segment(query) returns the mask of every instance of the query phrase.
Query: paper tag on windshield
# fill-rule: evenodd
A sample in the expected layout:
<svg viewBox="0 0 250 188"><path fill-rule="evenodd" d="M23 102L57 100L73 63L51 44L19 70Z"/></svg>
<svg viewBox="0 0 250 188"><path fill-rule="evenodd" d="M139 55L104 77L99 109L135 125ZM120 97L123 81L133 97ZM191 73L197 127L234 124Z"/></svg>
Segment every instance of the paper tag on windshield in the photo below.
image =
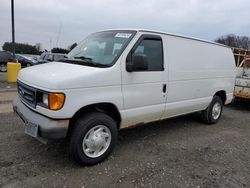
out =
<svg viewBox="0 0 250 188"><path fill-rule="evenodd" d="M128 38L133 34L129 33L118 33L114 36L116 37L123 38Z"/></svg>

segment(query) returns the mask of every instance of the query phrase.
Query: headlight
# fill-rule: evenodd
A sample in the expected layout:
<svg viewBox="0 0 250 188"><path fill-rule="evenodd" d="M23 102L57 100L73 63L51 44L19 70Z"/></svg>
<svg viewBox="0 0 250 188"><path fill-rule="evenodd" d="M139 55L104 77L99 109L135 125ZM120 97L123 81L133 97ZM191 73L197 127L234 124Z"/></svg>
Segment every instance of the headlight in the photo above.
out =
<svg viewBox="0 0 250 188"><path fill-rule="evenodd" d="M42 96L42 103L47 107L49 107L48 94L44 93Z"/></svg>
<svg viewBox="0 0 250 188"><path fill-rule="evenodd" d="M65 95L62 93L43 93L42 96L42 103L43 105L51 110L59 110L63 107L65 100Z"/></svg>

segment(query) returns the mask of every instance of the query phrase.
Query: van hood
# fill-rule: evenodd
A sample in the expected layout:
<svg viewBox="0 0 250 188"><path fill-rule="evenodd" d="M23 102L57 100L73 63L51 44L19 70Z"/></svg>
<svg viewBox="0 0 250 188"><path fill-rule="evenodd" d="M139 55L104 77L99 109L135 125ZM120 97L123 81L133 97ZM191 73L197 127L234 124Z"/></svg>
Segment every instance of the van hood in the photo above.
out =
<svg viewBox="0 0 250 188"><path fill-rule="evenodd" d="M34 87L38 87L42 89L58 90L69 89L74 89L88 87L94 87L112 85L117 85L121 82L119 74L119 70L112 70L117 68L115 66L107 68L92 67L88 66L57 62L52 62L25 68L19 72L18 79L19 80Z"/></svg>

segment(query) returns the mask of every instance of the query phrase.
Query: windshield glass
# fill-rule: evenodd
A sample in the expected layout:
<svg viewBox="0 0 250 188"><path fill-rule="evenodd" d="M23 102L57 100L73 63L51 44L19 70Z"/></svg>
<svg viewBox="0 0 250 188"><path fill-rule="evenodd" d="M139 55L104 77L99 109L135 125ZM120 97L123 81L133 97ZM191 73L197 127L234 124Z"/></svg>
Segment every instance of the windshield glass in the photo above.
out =
<svg viewBox="0 0 250 188"><path fill-rule="evenodd" d="M93 66L98 64L103 65L106 67L112 66L125 48L136 32L134 31L128 31L122 30L124 31L107 31L95 33L89 36L75 47L68 55L68 59L69 60L65 61L70 63L70 59L77 60L81 60L83 65L87 62L90 67L93 63Z"/></svg>

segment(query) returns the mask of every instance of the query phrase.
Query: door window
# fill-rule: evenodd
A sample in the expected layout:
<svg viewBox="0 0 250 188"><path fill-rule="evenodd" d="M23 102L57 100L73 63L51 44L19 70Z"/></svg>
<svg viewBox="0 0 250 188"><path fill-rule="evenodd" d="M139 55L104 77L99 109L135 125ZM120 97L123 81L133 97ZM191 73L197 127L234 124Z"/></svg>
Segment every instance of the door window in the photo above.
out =
<svg viewBox="0 0 250 188"><path fill-rule="evenodd" d="M53 55L51 53L48 57L49 62L50 61L53 61Z"/></svg>
<svg viewBox="0 0 250 188"><path fill-rule="evenodd" d="M162 71L164 70L163 61L163 53L162 40L157 38L144 38L132 51L132 56L135 54L141 54L145 55L148 61L148 69L145 71Z"/></svg>

